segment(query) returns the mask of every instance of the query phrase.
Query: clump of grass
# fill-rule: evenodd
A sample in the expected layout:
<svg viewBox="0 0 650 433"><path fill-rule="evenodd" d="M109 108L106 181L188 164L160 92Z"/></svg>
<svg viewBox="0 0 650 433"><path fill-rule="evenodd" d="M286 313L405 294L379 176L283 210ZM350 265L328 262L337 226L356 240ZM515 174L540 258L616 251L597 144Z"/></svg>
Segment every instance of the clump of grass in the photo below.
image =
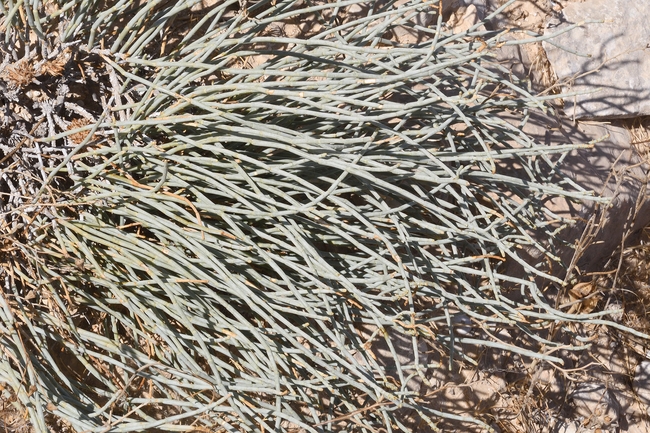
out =
<svg viewBox="0 0 650 433"><path fill-rule="evenodd" d="M576 201L595 198L566 180L559 169L562 156L578 146L544 146L521 131L531 110L546 110L545 99L529 94L492 60L491 51L505 43L500 32L471 30L461 35L444 34L436 3L384 1L355 12L365 2L227 1L208 6L198 1L144 3L126 0L116 3L3 3L6 53L42 72L25 85L10 86L14 100L4 96L7 107L28 109L31 117L12 121L24 131L3 149L4 280L0 312L2 327L0 377L15 393L37 431L47 431L47 417L61 419L76 431L359 431L433 429L441 416L489 427L481 420L438 411L422 398L412 381L427 378L427 344L491 346L552 363L562 360L534 348L557 346L542 335L554 322L595 320L602 314L565 314L546 303L539 281L560 281L526 258L522 251L535 248L550 261L557 259L530 234L535 232L551 239L568 221L546 212L543 203L554 196ZM534 342L528 347L453 333L459 316L482 324L523 330ZM306 22L314 24L303 40L284 36L281 27ZM403 44L397 36L405 29L425 42ZM509 261L524 270L520 277L505 273ZM47 96L39 105L26 102L37 90ZM517 125L501 120L504 112L521 120ZM434 20L430 27L419 25L423 14Z"/></svg>

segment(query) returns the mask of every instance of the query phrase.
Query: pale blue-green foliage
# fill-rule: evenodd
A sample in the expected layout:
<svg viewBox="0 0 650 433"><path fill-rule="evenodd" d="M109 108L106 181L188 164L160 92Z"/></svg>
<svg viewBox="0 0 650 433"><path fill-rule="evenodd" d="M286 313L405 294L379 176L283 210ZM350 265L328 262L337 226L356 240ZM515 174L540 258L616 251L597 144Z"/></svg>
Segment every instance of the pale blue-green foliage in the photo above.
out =
<svg viewBox="0 0 650 433"><path fill-rule="evenodd" d="M519 256L525 248L542 248L530 233L553 233L567 221L541 210L545 199L558 196L581 200L591 196L560 175L558 160L575 146L544 146L521 131L530 110L546 110L544 99L530 93L494 62L492 52L507 42L501 33L476 27L456 36L445 31L436 2L287 1L221 2L197 11L198 1L120 2L81 1L45 5L38 1L2 2L7 43L18 39L27 27L42 41L36 52L63 43L101 60L102 111L92 123L39 141L50 146L70 144L71 133L89 132L47 170L30 207L3 210L8 219L29 216L2 289L0 377L13 389L37 430L44 431L59 418L80 432L195 431L424 431L442 418L482 421L437 411L410 385L431 368L443 368L415 350L423 344L454 348L458 343L483 345L557 363L557 357L478 336L452 334L455 314L492 328L522 328L548 349L554 345L535 333L554 321L595 320L593 316L564 314L546 303L537 284L554 278ZM271 26L311 23L301 37L291 38ZM417 42L403 43L394 38L400 28L417 36ZM524 269L521 278L502 273L510 261ZM50 186L61 177L71 180L65 189ZM505 112L521 121L509 124L499 116ZM395 359L374 352L381 343ZM348 14L355 3L363 13Z"/></svg>

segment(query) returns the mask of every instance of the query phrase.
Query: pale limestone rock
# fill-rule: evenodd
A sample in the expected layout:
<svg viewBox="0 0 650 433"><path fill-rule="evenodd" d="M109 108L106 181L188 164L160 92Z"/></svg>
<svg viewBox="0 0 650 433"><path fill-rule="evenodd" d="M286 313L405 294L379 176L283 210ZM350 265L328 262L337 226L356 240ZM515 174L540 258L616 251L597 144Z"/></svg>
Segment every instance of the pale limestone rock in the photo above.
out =
<svg viewBox="0 0 650 433"><path fill-rule="evenodd" d="M480 22L486 17L487 9L487 4L486 0L450 0L448 1L443 1L442 6L443 16L449 16L447 23L447 27L451 29L454 34L462 33L470 29L471 27ZM485 26L481 26L478 30L484 30Z"/></svg>
<svg viewBox="0 0 650 433"><path fill-rule="evenodd" d="M472 5L476 10L480 20L482 20L486 15L488 7L488 3L487 0L442 0L442 9L443 15L447 15L456 13L459 11L464 14L464 9Z"/></svg>
<svg viewBox="0 0 650 433"><path fill-rule="evenodd" d="M612 393L607 389L605 385L597 383L588 383L579 386L571 395L575 409L575 415L582 418L582 424L586 426L603 427L605 428L617 425L619 416L620 406Z"/></svg>
<svg viewBox="0 0 650 433"><path fill-rule="evenodd" d="M498 374L484 375L474 371L467 379L440 368L431 372L431 383L433 387L427 390L430 396L430 403L439 410L460 415L474 415L488 411L497 405L501 399L501 395L507 387L506 381ZM472 380L478 376L480 378Z"/></svg>
<svg viewBox="0 0 650 433"><path fill-rule="evenodd" d="M289 23L284 25L284 34L289 38L298 38L301 36L302 32L301 27L295 24Z"/></svg>
<svg viewBox="0 0 650 433"><path fill-rule="evenodd" d="M566 114L570 117L580 119L631 117L650 114L650 27L646 24L650 13L650 2L623 0L589 0L579 3L566 3L561 19L553 19L548 23L545 36L561 32L543 44L550 62L559 80L564 83L564 92L581 92L581 94L564 98ZM572 24L581 24L576 28L566 31Z"/></svg>
<svg viewBox="0 0 650 433"><path fill-rule="evenodd" d="M500 64L509 69L512 74L520 78L524 78L529 74L532 63L528 52L523 45L515 44L510 45L505 45L496 50L497 60ZM502 40L507 41L516 40L517 38L511 34L505 34Z"/></svg>
<svg viewBox="0 0 650 433"><path fill-rule="evenodd" d="M573 123L564 119L555 119L539 114L534 114L523 130L540 142L548 144L584 144L598 140L592 148L575 150L565 158L560 170L567 177L586 190L594 191L596 196L608 199L610 204L599 206L593 201L574 202L558 199L547 202L546 207L559 216L575 218L576 224L560 233L555 246L555 253L568 267L575 251L570 246L582 243L585 247L577 263L578 268L584 272L602 270L602 265L621 244L650 223L650 197L644 193L649 181L648 174L649 166L647 161L643 161L631 145L629 133L623 128L611 125L590 123ZM591 236L586 236L585 229L590 219L594 224ZM529 250L530 260L538 260L542 257L534 250ZM537 239L545 245L548 240L540 233Z"/></svg>
<svg viewBox="0 0 650 433"><path fill-rule="evenodd" d="M453 27L453 33L461 33L466 31L479 22L481 18L480 17L476 6L472 4L468 6L462 16L458 20L458 21Z"/></svg>

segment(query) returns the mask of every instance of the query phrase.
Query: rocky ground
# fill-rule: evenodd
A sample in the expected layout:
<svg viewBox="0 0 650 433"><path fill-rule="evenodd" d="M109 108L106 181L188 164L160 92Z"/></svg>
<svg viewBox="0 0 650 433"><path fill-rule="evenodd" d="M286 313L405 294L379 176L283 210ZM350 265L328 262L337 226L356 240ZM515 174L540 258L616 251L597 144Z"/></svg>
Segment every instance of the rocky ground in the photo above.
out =
<svg viewBox="0 0 650 433"><path fill-rule="evenodd" d="M569 28L573 22L584 24L549 41L504 49L498 56L516 74L530 79L532 87L540 93L578 93L554 101L563 114L560 119L547 119L539 124L541 140L550 136L565 140L576 142L604 137L579 165L575 159L575 179L588 183L613 199L613 209L603 213L600 222L600 234L589 240L575 270L578 279L567 285L565 303L571 303L582 312L606 308L623 310L609 318L644 333L650 332L650 233L648 205L648 131L650 110L647 106L648 76L645 66L650 59L644 37L645 29L639 20L648 17L634 2L589 0L562 1L540 0L517 0L503 12L489 21L493 28L518 28L546 36ZM646 356L649 342L599 325L573 326L574 335L590 347L582 352L560 351L564 364L563 368L485 353L480 355L479 367L469 368L445 384L448 402L457 394L456 412L476 408L473 413L488 421L497 432L650 432L650 362ZM449 26L457 32L466 30L505 2L494 0L448 0L446 4ZM511 37L522 39L529 37L525 32L513 31Z"/></svg>

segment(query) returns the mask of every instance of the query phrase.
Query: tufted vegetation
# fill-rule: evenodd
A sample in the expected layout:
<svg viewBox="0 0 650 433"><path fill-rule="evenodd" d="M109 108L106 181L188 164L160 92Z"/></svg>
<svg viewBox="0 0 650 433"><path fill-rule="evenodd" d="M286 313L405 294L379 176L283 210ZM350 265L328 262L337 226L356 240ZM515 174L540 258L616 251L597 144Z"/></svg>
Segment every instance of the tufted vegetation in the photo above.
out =
<svg viewBox="0 0 650 433"><path fill-rule="evenodd" d="M598 315L560 313L545 298L542 285L561 282L521 254L531 247L544 251L546 264L556 258L531 236L539 232L550 239L569 222L543 209L548 199L586 200L594 198L561 175L562 156L577 146L544 146L521 131L530 110L547 110L544 99L530 93L494 61L494 50L507 43L502 33L477 26L455 36L445 29L436 1L177 1L3 0L0 49L2 262L0 325L0 379L15 395L37 432L56 428L90 432L190 431L321 432L425 431L443 418L465 418L436 410L413 382L426 382L429 369L448 367L420 354L435 346L462 357L461 345L491 347L558 364L544 335L551 324L598 319ZM524 330L532 342L524 348L488 336L501 328ZM488 332L480 337L454 333L458 317ZM523 270L518 277L505 272L511 262Z"/></svg>

